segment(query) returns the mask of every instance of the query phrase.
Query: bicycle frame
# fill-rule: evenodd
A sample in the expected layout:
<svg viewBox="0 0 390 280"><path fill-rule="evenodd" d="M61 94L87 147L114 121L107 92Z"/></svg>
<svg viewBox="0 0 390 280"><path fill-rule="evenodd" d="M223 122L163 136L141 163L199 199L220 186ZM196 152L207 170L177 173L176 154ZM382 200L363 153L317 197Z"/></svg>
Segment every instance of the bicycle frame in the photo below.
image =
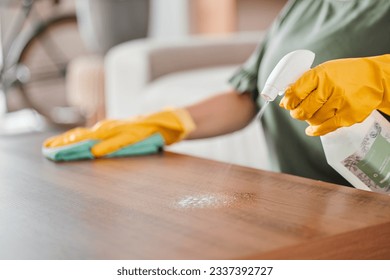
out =
<svg viewBox="0 0 390 280"><path fill-rule="evenodd" d="M7 89L17 82L22 82L24 69L18 67L17 63L21 54L29 39L31 32L25 31L23 33L24 25L29 17L37 0L20 0L19 3L21 12L17 14L17 16L13 21L13 26L10 27L8 34L10 35L5 42L4 39L3 34L1 34L2 26L2 22L0 17L0 84L2 87L3 91L7 91ZM9 4L16 1L10 0L6 1L2 0L1 5ZM60 0L51 0L54 5L60 4Z"/></svg>
<svg viewBox="0 0 390 280"><path fill-rule="evenodd" d="M65 81L67 66L71 59L77 55L74 49L67 48L60 42L64 37L66 41L69 36L62 37L62 34L78 34L77 17L73 10L69 13L66 1L63 6L61 0L45 0L41 10L38 5L34 8L35 4L42 0L0 0L0 9L6 4L6 9L14 9L15 13L0 14L0 134L4 116L14 114L15 110L23 111L24 108L30 109L34 116L39 116L52 124L65 125L82 122L83 118L76 110L64 103L65 92ZM63 108L62 112L67 109L67 114L59 117L56 108ZM4 31L3 24L7 22L7 27L6 41L1 31ZM82 46L81 41L76 38L74 46ZM3 15L7 15L7 21L4 20ZM42 95L48 99L41 99ZM81 52L80 48L76 50Z"/></svg>
<svg viewBox="0 0 390 280"><path fill-rule="evenodd" d="M9 37L7 41L4 41L3 34L1 34L0 43L1 58L0 67L0 82L2 85L4 91L6 91L13 83L17 81L17 74L16 63L20 54L24 47L20 43L22 42L21 38L23 35L22 30L25 23L33 7L34 1L32 0L23 0L21 3L21 13L18 13L16 18L14 19L13 24L8 33ZM2 22L0 18L0 29L2 29Z"/></svg>

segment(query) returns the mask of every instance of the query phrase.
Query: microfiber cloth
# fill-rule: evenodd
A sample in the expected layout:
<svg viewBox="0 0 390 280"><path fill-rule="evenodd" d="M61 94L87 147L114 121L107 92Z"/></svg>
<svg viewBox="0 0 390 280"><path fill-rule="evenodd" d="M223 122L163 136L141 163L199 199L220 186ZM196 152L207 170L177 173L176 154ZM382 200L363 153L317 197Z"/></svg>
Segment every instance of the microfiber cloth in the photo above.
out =
<svg viewBox="0 0 390 280"><path fill-rule="evenodd" d="M60 147L50 148L42 148L42 152L44 156L54 161L70 161L86 159L93 159L95 158L91 152L91 147L100 141L94 140L87 140L80 142ZM117 151L116 151L105 156L105 158L120 157L133 156L153 154L159 152L164 145L164 141L163 137L159 134L154 134L146 139L131 145L126 146Z"/></svg>

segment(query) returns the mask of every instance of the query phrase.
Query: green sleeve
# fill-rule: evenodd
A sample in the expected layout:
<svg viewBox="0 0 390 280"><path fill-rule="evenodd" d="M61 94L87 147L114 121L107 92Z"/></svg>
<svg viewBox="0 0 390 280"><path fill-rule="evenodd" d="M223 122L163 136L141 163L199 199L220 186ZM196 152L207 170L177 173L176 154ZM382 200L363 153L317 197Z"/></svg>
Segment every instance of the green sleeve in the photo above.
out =
<svg viewBox="0 0 390 280"><path fill-rule="evenodd" d="M242 93L245 92L257 93L257 84L258 72L260 64L262 58L266 43L266 37L257 47L253 54L250 57L237 71L229 80L229 83L237 90Z"/></svg>
<svg viewBox="0 0 390 280"><path fill-rule="evenodd" d="M267 47L268 38L276 31L278 27L283 21L296 1L294 0L290 0L285 6L279 14L273 23L271 27L267 32L263 40L259 44L256 49L249 58L236 72L229 80L229 84L233 86L235 89L241 93L245 92L249 92L252 94L253 100L257 101L258 93L258 74L260 65Z"/></svg>

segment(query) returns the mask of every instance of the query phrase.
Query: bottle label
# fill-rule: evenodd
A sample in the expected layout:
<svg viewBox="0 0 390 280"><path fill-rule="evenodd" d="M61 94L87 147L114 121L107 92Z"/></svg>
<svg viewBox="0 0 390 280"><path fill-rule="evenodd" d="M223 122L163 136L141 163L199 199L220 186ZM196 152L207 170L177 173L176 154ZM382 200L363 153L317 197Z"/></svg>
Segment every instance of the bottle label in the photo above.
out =
<svg viewBox="0 0 390 280"><path fill-rule="evenodd" d="M342 164L372 190L376 192L386 193L390 193L390 135L382 130L379 123L375 122L368 132L360 146L359 150L342 161Z"/></svg>

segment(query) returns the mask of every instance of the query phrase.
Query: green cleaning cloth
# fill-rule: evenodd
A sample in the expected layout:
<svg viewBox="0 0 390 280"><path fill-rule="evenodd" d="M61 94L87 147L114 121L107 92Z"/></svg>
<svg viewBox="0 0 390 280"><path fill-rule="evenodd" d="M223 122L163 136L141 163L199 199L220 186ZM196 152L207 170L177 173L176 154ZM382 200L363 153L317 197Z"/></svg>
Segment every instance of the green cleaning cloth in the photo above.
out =
<svg viewBox="0 0 390 280"><path fill-rule="evenodd" d="M80 142L60 147L50 148L42 148L42 152L44 156L54 161L69 161L87 159L93 159L95 158L91 152L91 147L100 141L94 140L87 140ZM159 134L154 134L146 139L131 145L126 146L119 150L109 154L105 156L105 158L120 157L133 156L153 154L159 152L164 145L164 141L163 137Z"/></svg>

